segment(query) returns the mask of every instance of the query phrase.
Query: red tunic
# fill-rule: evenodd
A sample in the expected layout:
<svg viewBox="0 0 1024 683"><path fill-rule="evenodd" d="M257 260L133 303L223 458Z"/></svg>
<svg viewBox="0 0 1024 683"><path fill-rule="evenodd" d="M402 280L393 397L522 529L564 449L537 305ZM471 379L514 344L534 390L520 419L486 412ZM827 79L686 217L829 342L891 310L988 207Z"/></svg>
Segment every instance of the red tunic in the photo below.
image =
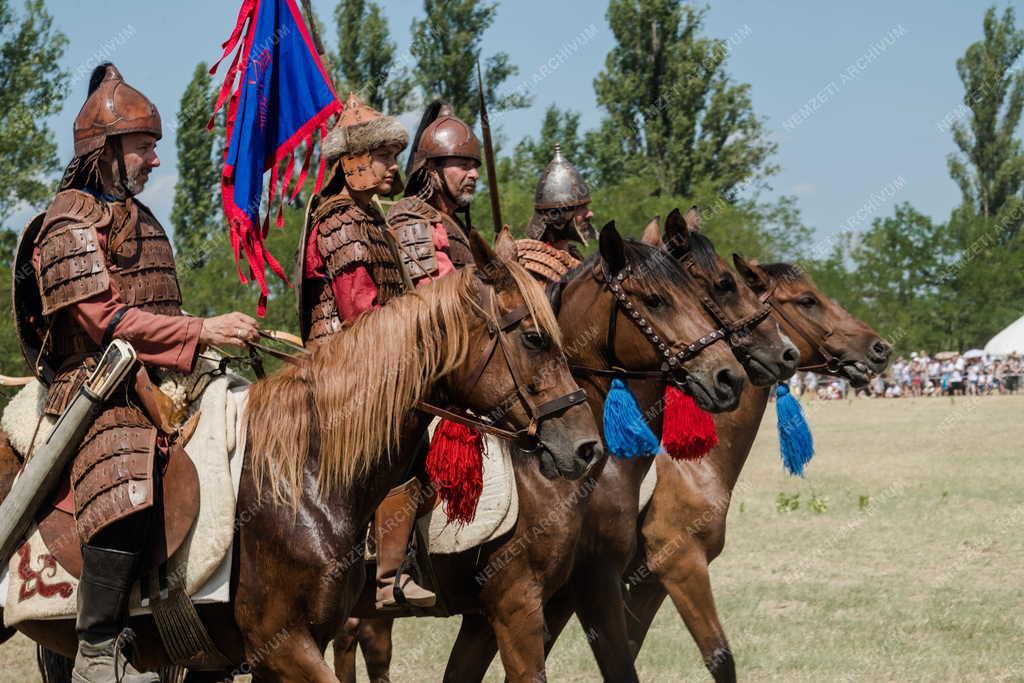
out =
<svg viewBox="0 0 1024 683"><path fill-rule="evenodd" d="M366 311L379 306L377 300L377 287L371 277L368 269L361 264L356 263L347 267L332 280L331 284L340 317L344 322L350 322ZM449 243L446 229L441 222L433 223L433 244L435 248L438 270L434 276L421 276L412 280L417 287L454 271L454 266L448 254ZM317 245L318 228L314 226L307 239L304 272L304 279L320 280L327 277L326 267Z"/></svg>

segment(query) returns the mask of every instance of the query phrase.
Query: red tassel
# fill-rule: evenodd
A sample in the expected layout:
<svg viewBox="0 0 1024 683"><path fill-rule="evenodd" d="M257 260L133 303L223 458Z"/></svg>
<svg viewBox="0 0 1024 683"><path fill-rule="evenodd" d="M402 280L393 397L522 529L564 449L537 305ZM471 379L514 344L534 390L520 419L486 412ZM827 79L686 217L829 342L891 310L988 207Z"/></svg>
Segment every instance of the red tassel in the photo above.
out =
<svg viewBox="0 0 1024 683"><path fill-rule="evenodd" d="M426 472L444 504L444 508L449 520L466 525L474 519L483 486L483 473L482 469L483 443L482 435L475 429L447 420L441 420L433 434L426 461Z"/></svg>
<svg viewBox="0 0 1024 683"><path fill-rule="evenodd" d="M699 408L692 397L671 385L666 388L662 440L663 446L673 459L698 460L718 444L718 438L714 421L712 416Z"/></svg>

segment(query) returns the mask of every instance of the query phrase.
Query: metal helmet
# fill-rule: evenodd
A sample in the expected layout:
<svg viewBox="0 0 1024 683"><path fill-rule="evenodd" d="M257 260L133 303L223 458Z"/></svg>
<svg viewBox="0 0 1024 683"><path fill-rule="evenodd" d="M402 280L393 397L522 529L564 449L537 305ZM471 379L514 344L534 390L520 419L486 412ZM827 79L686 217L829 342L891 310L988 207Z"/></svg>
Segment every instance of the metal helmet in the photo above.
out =
<svg viewBox="0 0 1024 683"><path fill-rule="evenodd" d="M109 137L133 133L148 133L159 139L163 136L160 114L154 104L140 92L126 83L118 69L112 64L108 63L95 68L90 81L89 96L74 121L74 150L76 157L82 157L103 147Z"/></svg>
<svg viewBox="0 0 1024 683"><path fill-rule="evenodd" d="M556 144L553 158L542 174L535 191L534 200L535 212L526 229L529 238L541 240L548 228L560 233L571 227L568 237L584 243L595 235L593 228L589 223L582 226L576 224L572 218L578 208L591 203L591 195L588 185L579 170L562 155L560 145Z"/></svg>
<svg viewBox="0 0 1024 683"><path fill-rule="evenodd" d="M411 152L406 176L411 177L431 159L454 157L470 158L480 163L482 158L480 142L469 125L454 115L453 110L449 104L439 102L430 106L425 113Z"/></svg>

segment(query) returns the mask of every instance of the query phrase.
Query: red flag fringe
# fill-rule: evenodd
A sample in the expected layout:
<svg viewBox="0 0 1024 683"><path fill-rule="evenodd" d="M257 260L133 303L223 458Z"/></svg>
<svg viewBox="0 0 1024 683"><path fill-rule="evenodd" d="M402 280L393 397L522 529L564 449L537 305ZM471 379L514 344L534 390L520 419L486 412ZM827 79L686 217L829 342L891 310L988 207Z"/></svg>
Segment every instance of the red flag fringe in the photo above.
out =
<svg viewBox="0 0 1024 683"><path fill-rule="evenodd" d="M663 447L673 459L694 460L700 459L717 445L718 437L713 417L699 408L692 397L669 384L666 389L662 439Z"/></svg>
<svg viewBox="0 0 1024 683"><path fill-rule="evenodd" d="M483 440L480 431L448 420L441 420L433 434L426 461L426 472L444 504L444 510L449 520L461 524L467 524L474 520L483 485L482 459L483 455Z"/></svg>

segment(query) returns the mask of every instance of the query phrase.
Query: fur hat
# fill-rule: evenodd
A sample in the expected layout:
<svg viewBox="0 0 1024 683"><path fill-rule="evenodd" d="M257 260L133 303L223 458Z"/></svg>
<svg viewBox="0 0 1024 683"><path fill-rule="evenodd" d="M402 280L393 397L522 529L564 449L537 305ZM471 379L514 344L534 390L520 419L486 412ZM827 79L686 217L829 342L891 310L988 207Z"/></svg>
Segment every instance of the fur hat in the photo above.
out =
<svg viewBox="0 0 1024 683"><path fill-rule="evenodd" d="M350 93L341 116L322 143L322 153L327 163L332 163L343 155L348 156L357 155L388 145L395 145L403 148L408 145L409 135L397 118L381 114L361 101L355 93Z"/></svg>

